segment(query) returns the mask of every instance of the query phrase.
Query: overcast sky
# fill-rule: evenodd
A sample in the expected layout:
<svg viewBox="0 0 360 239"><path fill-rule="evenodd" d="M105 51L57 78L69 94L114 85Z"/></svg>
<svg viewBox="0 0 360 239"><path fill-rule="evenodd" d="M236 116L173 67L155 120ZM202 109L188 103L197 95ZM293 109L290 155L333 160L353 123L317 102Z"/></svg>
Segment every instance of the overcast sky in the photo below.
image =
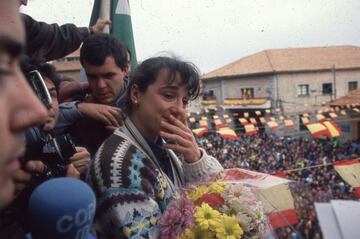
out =
<svg viewBox="0 0 360 239"><path fill-rule="evenodd" d="M138 60L142 60L165 51L170 51L187 60L194 62L204 74L238 59L266 49L278 48L341 45L355 45L360 46L360 0L354 0L130 0L132 19L136 50ZM79 26L88 26L93 0L29 0L27 7L22 7L22 11L27 13L37 20L41 20L51 23L56 22L60 24L71 22Z"/></svg>

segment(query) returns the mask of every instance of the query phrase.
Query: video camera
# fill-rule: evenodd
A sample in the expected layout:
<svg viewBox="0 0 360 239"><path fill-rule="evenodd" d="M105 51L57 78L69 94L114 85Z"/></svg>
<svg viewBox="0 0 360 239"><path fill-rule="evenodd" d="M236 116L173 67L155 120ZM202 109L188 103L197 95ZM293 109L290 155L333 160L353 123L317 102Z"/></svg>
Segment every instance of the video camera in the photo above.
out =
<svg viewBox="0 0 360 239"><path fill-rule="evenodd" d="M46 133L39 127L32 127L25 132L26 144L26 153L22 160L22 163L32 160L37 160L41 159L46 166L44 172L40 175L36 175L40 181L46 180L50 178L66 176L66 166L69 162L69 158L76 153L75 146L69 134L52 137ZM27 75L27 80L38 97L47 108L51 108L52 100L44 80L39 71L35 70L29 72Z"/></svg>

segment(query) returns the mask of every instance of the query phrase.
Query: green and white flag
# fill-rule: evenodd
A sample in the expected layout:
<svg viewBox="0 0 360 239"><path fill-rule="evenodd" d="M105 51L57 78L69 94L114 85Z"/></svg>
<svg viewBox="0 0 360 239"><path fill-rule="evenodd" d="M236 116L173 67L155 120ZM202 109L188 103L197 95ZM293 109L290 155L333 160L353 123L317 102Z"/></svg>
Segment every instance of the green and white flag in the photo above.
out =
<svg viewBox="0 0 360 239"><path fill-rule="evenodd" d="M109 19L113 22L110 30L110 34L121 41L126 44L130 51L132 56L132 60L131 62L132 68L136 67L137 61L133 34L131 18L129 0L95 0L91 17L90 24L92 27L95 23L98 18Z"/></svg>

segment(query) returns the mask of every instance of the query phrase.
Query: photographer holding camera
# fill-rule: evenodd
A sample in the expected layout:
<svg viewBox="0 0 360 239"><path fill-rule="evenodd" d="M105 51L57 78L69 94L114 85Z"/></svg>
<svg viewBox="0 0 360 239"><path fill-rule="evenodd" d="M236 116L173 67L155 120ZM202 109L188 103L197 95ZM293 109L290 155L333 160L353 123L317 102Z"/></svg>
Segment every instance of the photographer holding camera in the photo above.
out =
<svg viewBox="0 0 360 239"><path fill-rule="evenodd" d="M51 65L35 59L29 60L28 58L23 61L22 68L25 75L30 80L32 85L39 80L44 82L49 93L49 98L51 98L51 102L46 103L43 96L43 92L38 94L48 109L48 116L43 126L41 127L31 128L26 134L27 143L28 147L25 156L25 160L34 159L38 159L39 156L44 157L41 161L46 162L47 166L51 166L52 161L56 161L67 166L70 176L77 176L78 173L84 174L85 173L90 162L90 155L86 149L82 147L75 147L69 135L55 135L52 130L56 125L59 113L59 106L57 96L57 92L60 79L54 67ZM65 176L66 172L64 175L59 175L55 173L54 176ZM32 87L36 89L36 85ZM74 171L75 168L78 172Z"/></svg>

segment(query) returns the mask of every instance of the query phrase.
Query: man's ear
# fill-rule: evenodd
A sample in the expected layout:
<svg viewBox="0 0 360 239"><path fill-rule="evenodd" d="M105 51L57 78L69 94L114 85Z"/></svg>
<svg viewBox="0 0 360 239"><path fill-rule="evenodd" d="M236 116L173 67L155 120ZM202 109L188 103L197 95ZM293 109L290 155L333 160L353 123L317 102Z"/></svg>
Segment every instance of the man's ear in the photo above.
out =
<svg viewBox="0 0 360 239"><path fill-rule="evenodd" d="M136 105L139 103L140 97L139 99L140 94L138 86L135 84L134 83L131 87L130 93L130 97L132 105Z"/></svg>

